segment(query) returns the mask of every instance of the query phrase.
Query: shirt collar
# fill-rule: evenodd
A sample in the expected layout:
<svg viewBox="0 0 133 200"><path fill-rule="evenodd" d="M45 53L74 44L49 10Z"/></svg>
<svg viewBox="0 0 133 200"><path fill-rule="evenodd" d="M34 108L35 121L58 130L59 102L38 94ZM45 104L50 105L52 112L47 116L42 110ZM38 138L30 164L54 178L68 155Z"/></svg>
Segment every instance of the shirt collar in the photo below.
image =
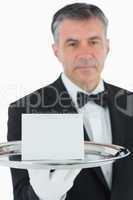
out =
<svg viewBox="0 0 133 200"><path fill-rule="evenodd" d="M85 93L89 95L92 94L96 94L100 92L104 91L104 84L102 79L100 79L99 83L95 89L89 93L88 93L84 90L79 87L70 80L65 74L66 73L62 73L61 76L61 78L68 92L76 106L77 108L77 92L81 92Z"/></svg>

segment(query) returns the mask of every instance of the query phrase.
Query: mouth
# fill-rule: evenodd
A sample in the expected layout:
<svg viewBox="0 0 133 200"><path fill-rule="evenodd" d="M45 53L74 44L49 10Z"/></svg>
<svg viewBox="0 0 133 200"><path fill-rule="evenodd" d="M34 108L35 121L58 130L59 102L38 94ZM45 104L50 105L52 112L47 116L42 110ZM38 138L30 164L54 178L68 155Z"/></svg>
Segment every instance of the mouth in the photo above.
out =
<svg viewBox="0 0 133 200"><path fill-rule="evenodd" d="M78 69L81 70L85 70L96 69L96 66L87 66L84 65L80 66L76 66L77 71Z"/></svg>

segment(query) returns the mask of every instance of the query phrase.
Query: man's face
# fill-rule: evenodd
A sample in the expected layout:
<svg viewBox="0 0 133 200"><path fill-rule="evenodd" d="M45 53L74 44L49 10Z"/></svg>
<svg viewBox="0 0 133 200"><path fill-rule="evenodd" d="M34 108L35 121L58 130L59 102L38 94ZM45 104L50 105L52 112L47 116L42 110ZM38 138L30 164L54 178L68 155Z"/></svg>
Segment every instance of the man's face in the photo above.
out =
<svg viewBox="0 0 133 200"><path fill-rule="evenodd" d="M101 72L103 68L106 57L109 50L109 43L107 39L106 38L104 27L102 23L99 19L95 18L91 18L93 19L85 20L68 20L70 19L65 20L59 25L58 34L58 42L56 42L53 46L54 53L62 64L64 69L64 73L68 76L70 80L82 88L85 89L89 88L91 84L93 88L98 84L100 77Z"/></svg>

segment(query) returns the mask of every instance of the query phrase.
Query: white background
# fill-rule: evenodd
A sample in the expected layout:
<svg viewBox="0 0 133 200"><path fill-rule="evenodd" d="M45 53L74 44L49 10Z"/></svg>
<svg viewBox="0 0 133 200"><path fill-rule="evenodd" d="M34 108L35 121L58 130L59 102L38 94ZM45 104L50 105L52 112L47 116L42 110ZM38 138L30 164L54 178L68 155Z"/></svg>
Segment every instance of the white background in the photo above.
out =
<svg viewBox="0 0 133 200"><path fill-rule="evenodd" d="M7 127L7 110L9 103L49 83L57 78L62 69L60 65L54 56L51 48L52 38L50 30L50 26L53 14L64 5L75 2L68 0L51 0L47 1L41 0L0 0L0 142L6 141ZM93 3L102 8L108 17L110 22L108 36L110 39L111 50L107 60L103 76L105 80L114 84L128 89L133 91L133 81L132 77L133 67L132 53L133 35L132 20L133 16L132 11L132 2L130 1L112 0L91 0L83 2ZM12 191L10 173L8 168L4 167L0 167L0 200L12 200ZM75 1L78 2L82 1Z"/></svg>

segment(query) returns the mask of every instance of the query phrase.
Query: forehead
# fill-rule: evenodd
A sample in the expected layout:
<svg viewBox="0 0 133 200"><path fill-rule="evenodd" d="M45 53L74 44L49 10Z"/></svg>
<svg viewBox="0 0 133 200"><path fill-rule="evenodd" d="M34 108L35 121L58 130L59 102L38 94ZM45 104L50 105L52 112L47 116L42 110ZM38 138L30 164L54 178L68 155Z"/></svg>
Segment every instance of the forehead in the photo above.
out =
<svg viewBox="0 0 133 200"><path fill-rule="evenodd" d="M90 18L92 19L82 20L75 20L67 19L63 20L59 26L58 33L60 38L64 39L69 37L73 37L77 39L83 37L83 38L87 37L95 37L93 36L103 37L105 35L105 31L103 23L97 18Z"/></svg>

